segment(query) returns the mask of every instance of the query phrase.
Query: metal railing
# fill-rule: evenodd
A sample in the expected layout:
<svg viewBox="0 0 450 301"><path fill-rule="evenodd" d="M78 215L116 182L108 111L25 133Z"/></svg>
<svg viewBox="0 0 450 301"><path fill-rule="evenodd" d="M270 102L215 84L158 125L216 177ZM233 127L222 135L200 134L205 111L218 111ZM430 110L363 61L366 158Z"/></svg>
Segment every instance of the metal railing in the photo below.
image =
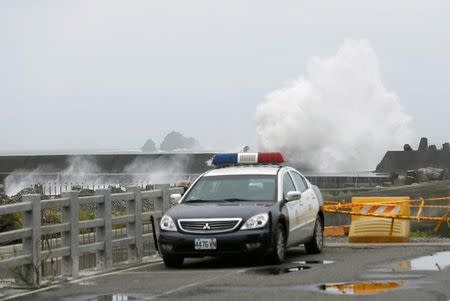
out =
<svg viewBox="0 0 450 301"><path fill-rule="evenodd" d="M80 257L89 254L95 254L97 269L110 269L113 265L113 248L127 248L127 262L132 263L142 263L143 255L144 241L153 241L153 232L147 231L143 234L144 223L148 223L153 217L157 222L170 205L170 193L184 193L184 188L180 187L171 188L169 184L155 185L155 190L143 191L138 187L128 187L126 192L113 194L109 189L96 190L95 195L80 197L77 191L63 192L60 198L45 200L41 200L41 195L24 195L21 203L0 206L0 217L10 214L21 214L23 218L23 227L19 229L0 233L0 244L13 243L22 239L21 252L15 252L7 258L0 258L0 272L10 269L20 268L24 283L36 285L40 285L44 263L49 261L60 260L59 275L75 277L79 275L80 267ZM49 209L58 210L61 218L59 223L47 224L42 224L42 212ZM80 220L80 207L85 205L95 206L95 216L86 220ZM120 215L112 214L112 202L126 202L126 212ZM153 207L151 211L143 211L142 201L153 201ZM126 229L124 235L113 235L122 224ZM52 248L43 245L48 243L48 236L57 241ZM87 231L89 238L87 243L83 243Z"/></svg>
<svg viewBox="0 0 450 301"><path fill-rule="evenodd" d="M85 173L81 174L73 173L49 172L16 172L12 173L4 172L0 172L0 176L11 177L9 182L16 183L21 183L20 189L40 187L41 193L48 196L58 196L63 192L67 191L83 189L91 190L100 189L104 189L110 187L118 188L132 186L138 186L144 189L149 186L155 183L155 179L149 173ZM191 182L197 178L200 174L187 174L182 173L178 174L172 174L161 179L156 179L160 183L175 183L178 181L187 181ZM15 191L17 194L20 190Z"/></svg>

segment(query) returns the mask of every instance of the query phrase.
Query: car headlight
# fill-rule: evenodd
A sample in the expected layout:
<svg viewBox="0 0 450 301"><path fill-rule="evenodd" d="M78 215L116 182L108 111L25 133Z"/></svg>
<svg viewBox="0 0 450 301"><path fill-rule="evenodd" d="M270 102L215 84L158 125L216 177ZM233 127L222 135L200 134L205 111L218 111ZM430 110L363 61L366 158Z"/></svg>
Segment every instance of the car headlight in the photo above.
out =
<svg viewBox="0 0 450 301"><path fill-rule="evenodd" d="M258 229L264 227L267 223L269 219L269 217L267 213L260 213L248 219L241 228L241 230L254 229Z"/></svg>
<svg viewBox="0 0 450 301"><path fill-rule="evenodd" d="M168 231L177 231L176 225L175 224L173 220L170 216L166 215L164 215L161 220L160 222L160 226L161 230Z"/></svg>

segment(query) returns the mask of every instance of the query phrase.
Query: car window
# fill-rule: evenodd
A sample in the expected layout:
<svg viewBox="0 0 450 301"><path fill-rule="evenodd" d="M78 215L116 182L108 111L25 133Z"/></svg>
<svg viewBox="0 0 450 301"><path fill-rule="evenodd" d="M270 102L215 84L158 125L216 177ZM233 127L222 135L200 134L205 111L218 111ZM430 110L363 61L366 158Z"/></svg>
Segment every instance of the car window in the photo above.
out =
<svg viewBox="0 0 450 301"><path fill-rule="evenodd" d="M300 177L305 186L305 189L308 189L309 185L308 187L308 183L304 176L300 175Z"/></svg>
<svg viewBox="0 0 450 301"><path fill-rule="evenodd" d="M285 173L283 177L283 197L286 198L286 194L290 191L296 191L295 187L290 176L289 177L289 173Z"/></svg>
<svg viewBox="0 0 450 301"><path fill-rule="evenodd" d="M228 176L222 176L204 177L199 180L186 196L184 202L191 202L206 201L210 202L233 201L251 201L274 202L276 199L276 190L275 185L276 181L276 177L272 175L232 175Z"/></svg>
<svg viewBox="0 0 450 301"><path fill-rule="evenodd" d="M307 190L307 185L305 179L299 174L295 172L291 172L291 176L292 175L295 182L295 183L300 191L301 192L303 192Z"/></svg>

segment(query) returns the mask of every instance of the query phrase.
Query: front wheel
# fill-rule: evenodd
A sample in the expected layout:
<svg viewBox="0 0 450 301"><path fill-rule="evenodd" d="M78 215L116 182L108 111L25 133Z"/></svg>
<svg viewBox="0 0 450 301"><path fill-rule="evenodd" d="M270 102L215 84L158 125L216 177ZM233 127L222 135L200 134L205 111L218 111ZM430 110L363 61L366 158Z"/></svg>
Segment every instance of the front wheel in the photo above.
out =
<svg viewBox="0 0 450 301"><path fill-rule="evenodd" d="M286 250L286 236L284 227L280 224L278 224L275 229L275 234L272 249L272 251L270 255L270 261L274 263L275 264L279 264L283 262L285 258Z"/></svg>
<svg viewBox="0 0 450 301"><path fill-rule="evenodd" d="M164 255L163 258L164 263L166 267L173 268L178 268L182 266L184 261L184 258L180 256L172 255Z"/></svg>
<svg viewBox="0 0 450 301"><path fill-rule="evenodd" d="M321 253L321 252L323 248L323 221L321 217L319 216L318 215L315 224L314 232L313 237L309 242L305 243L305 248L307 253L310 254L316 254Z"/></svg>

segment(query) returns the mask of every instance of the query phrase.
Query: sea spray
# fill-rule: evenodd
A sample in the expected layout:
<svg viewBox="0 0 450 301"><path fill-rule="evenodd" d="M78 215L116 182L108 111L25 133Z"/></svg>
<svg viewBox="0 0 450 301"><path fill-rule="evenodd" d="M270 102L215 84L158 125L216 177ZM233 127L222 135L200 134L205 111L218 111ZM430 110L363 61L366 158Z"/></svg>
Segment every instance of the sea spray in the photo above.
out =
<svg viewBox="0 0 450 301"><path fill-rule="evenodd" d="M43 165L31 170L16 170L6 177L5 182L5 193L11 196L16 194L23 189L38 185L42 186L44 194L56 195L63 191L71 190L75 186L87 188L91 189L111 186L120 187L140 185L169 183L174 184L185 177L185 166L190 158L187 156L180 156L175 159L161 158L151 159L137 158L124 167L122 171L118 173L108 173L100 168L93 157L87 156L74 156L67 159L67 165L63 170L55 171L54 167Z"/></svg>
<svg viewBox="0 0 450 301"><path fill-rule="evenodd" d="M256 128L259 147L261 151L272 150L282 151L290 162L304 170L319 171L336 171L373 170L386 150L399 148L403 142L410 140L410 117L399 102L396 95L385 88L380 74L378 61L374 51L366 40L347 40L333 57L313 57L308 62L305 75L295 80L286 86L269 94L263 103L256 108Z"/></svg>

